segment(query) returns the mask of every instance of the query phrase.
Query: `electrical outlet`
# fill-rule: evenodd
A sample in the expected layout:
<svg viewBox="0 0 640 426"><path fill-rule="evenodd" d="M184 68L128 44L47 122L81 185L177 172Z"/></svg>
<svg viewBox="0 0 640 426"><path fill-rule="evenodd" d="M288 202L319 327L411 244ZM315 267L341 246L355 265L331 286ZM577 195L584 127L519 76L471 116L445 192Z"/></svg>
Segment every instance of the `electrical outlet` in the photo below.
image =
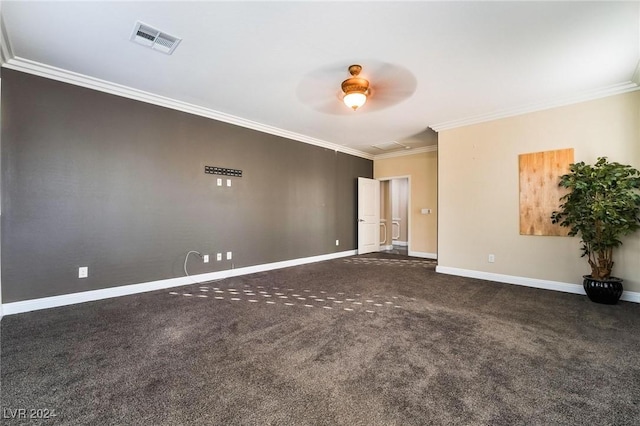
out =
<svg viewBox="0 0 640 426"><path fill-rule="evenodd" d="M495 255L493 254L489 254L488 257L488 262L490 263L494 263L495 261Z"/></svg>
<svg viewBox="0 0 640 426"><path fill-rule="evenodd" d="M222 186L222 178L217 178L217 186Z"/></svg>
<svg viewBox="0 0 640 426"><path fill-rule="evenodd" d="M229 251L226 254L226 258L227 260L231 260L232 258L232 253L233 252Z"/></svg>
<svg viewBox="0 0 640 426"><path fill-rule="evenodd" d="M339 246L339 239L336 239L335 244L337 246Z"/></svg>
<svg viewBox="0 0 640 426"><path fill-rule="evenodd" d="M88 276L88 267L79 267L78 272L78 278L87 278Z"/></svg>
<svg viewBox="0 0 640 426"><path fill-rule="evenodd" d="M203 262L205 263L209 263L209 255L207 254L208 255L203 255Z"/></svg>
<svg viewBox="0 0 640 426"><path fill-rule="evenodd" d="M222 253L217 253L216 256L216 261L221 261L222 259Z"/></svg>

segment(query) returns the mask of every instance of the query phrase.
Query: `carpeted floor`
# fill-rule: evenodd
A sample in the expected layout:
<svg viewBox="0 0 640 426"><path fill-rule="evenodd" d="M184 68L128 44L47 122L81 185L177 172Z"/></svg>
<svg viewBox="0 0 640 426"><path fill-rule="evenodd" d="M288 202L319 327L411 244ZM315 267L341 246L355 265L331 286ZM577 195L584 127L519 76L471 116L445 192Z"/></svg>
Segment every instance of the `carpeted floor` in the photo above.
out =
<svg viewBox="0 0 640 426"><path fill-rule="evenodd" d="M5 317L1 324L1 387L2 424L173 425L191 424L248 425L638 425L640 421L640 305L622 302L615 306L592 304L587 297L437 274L432 261L378 253L239 277L222 281ZM28 415L56 414L49 420L10 419L23 408Z"/></svg>

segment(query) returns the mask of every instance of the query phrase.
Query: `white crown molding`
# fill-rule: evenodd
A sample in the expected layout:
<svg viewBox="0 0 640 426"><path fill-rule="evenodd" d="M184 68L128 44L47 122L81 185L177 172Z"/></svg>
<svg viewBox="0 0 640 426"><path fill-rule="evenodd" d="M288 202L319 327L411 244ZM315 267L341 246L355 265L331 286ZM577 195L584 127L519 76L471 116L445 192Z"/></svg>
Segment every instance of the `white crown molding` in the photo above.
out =
<svg viewBox="0 0 640 426"><path fill-rule="evenodd" d="M356 255L356 249L346 251L271 263L215 272L149 282L74 293L2 304L1 307L5 315L9 315L69 305L159 290L182 286L190 285L272 270L329 260Z"/></svg>
<svg viewBox="0 0 640 426"><path fill-rule="evenodd" d="M4 65L9 59L13 57L11 47L9 43L9 40L5 31L4 19L1 10L1 6L2 2L0 2L0 66Z"/></svg>
<svg viewBox="0 0 640 426"><path fill-rule="evenodd" d="M415 155L424 153L429 152L437 151L439 146L434 145L412 149L406 149L392 152L388 153L380 154L373 155L373 160L379 160L383 159L399 157Z"/></svg>
<svg viewBox="0 0 640 426"><path fill-rule="evenodd" d="M408 156L428 152L437 151L437 146L431 146L380 154L373 154L272 126L249 120L207 108L132 88L26 59L13 56L9 43L3 32L0 32L0 62L3 67L91 89L204 117L309 144L371 160ZM434 124L428 127L437 132L524 114L596 99L640 90L640 61L631 81L626 82L555 101L532 104L531 105Z"/></svg>
<svg viewBox="0 0 640 426"><path fill-rule="evenodd" d="M373 155L362 151L319 139L260 123L207 108L154 94L59 68L18 57L9 56L3 66L10 69L27 73L102 92L164 107L200 116L266 133L348 154L367 159L373 160Z"/></svg>
<svg viewBox="0 0 640 426"><path fill-rule="evenodd" d="M629 81L599 89L590 91L577 95L557 100L532 104L525 106L508 109L491 113L483 114L455 120L434 124L428 127L437 132L480 123L521 115L553 108L574 104L625 93L640 90L640 72L637 68L634 76L634 81Z"/></svg>
<svg viewBox="0 0 640 426"><path fill-rule="evenodd" d="M546 280L492 273L480 271L463 269L443 266L436 266L436 272L446 274L491 281L549 290L559 291L569 293L584 295L586 294L582 285ZM640 303L640 292L624 291L620 300L622 300L636 303Z"/></svg>

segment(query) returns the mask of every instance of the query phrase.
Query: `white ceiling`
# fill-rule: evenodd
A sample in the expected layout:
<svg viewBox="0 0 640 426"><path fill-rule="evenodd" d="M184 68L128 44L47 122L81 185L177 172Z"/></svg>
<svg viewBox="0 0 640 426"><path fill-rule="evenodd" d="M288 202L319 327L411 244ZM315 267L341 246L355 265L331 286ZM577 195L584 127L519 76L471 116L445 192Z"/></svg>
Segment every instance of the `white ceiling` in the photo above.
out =
<svg viewBox="0 0 640 426"><path fill-rule="evenodd" d="M53 1L43 2L3 1L0 9L5 27L4 66L136 97L310 142L368 156L384 152L371 146L396 140L415 149L436 143L435 133L427 128L440 129L637 89L640 52L640 2L180 2L75 2ZM360 63L374 90L369 102L357 112L349 111L338 99L340 83L348 77L347 66ZM168 56L129 41L136 20L183 39L173 54Z"/></svg>

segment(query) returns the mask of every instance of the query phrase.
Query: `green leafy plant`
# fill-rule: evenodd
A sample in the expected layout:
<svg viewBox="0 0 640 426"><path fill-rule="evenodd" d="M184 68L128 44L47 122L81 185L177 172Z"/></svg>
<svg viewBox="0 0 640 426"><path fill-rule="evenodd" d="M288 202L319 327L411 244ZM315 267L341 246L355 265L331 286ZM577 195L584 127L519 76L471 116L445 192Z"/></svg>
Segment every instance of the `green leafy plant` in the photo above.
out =
<svg viewBox="0 0 640 426"><path fill-rule="evenodd" d="M609 279L613 266L613 249L621 245L620 237L631 234L640 229L640 172L630 166L608 161L606 157L600 157L594 165L589 165L582 162L570 164L570 173L561 176L559 184L570 191L561 198L560 210L552 212L551 221L569 229L569 236L580 235L582 242L582 257L587 257L592 270L591 277L597 279Z"/></svg>

